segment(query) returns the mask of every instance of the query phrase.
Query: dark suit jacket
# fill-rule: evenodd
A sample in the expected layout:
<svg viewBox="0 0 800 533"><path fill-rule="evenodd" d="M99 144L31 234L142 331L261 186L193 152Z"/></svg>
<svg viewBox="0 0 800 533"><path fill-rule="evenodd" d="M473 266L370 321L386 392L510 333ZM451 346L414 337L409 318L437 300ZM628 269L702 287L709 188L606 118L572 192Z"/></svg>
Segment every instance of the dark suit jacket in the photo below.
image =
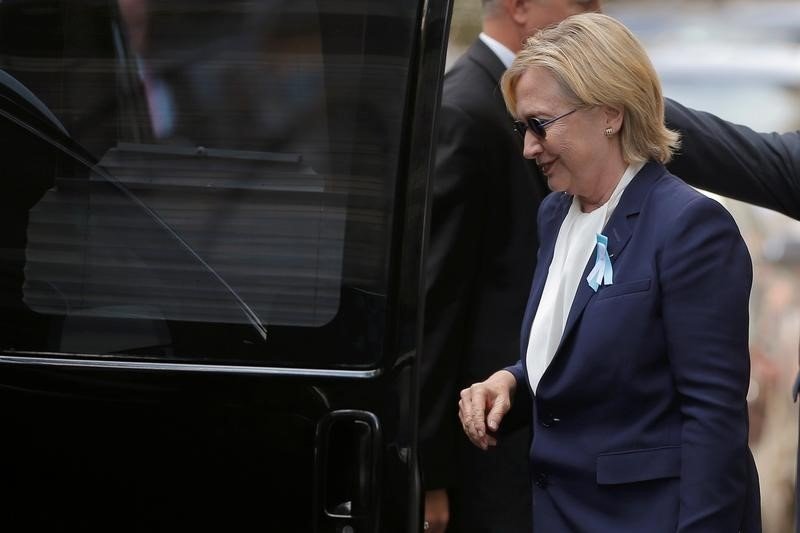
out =
<svg viewBox="0 0 800 533"><path fill-rule="evenodd" d="M778 211L796 219L800 219L800 132L779 133L758 133L744 126L732 124L710 114L689 109L671 100L666 100L666 112L667 126L681 132L683 139L680 151L669 167L671 172L693 185L719 194Z"/></svg>
<svg viewBox="0 0 800 533"><path fill-rule="evenodd" d="M527 470L527 448L531 434L527 426L502 435L500 448L484 453L470 445L457 422L458 394L461 388L486 377L517 359L520 325L535 264L537 245L536 210L547 189L534 165L522 157L522 142L516 138L497 83L505 67L486 45L478 39L445 76L440 116L426 275L427 293L422 363L421 437L420 441L425 489L450 487L455 498L455 522L463 525L458 531L530 532L530 491ZM529 416L522 417L526 426Z"/></svg>
<svg viewBox="0 0 800 533"><path fill-rule="evenodd" d="M749 382L748 304L752 275L750 257L735 222L722 206L691 188L651 161L632 179L604 230L614 269L613 283L594 292L585 280L596 259L588 260L568 317L563 337L553 360L538 385L534 402L535 433L530 453L534 482L534 527L543 532L664 533L760 531L757 518L742 528L745 517L760 516L757 509L748 508L759 489L747 443L748 431L746 396ZM523 324L520 362L510 369L523 389L530 387L525 366L527 339L541 297L558 232L573 197L556 192L544 200L539 215L541 249Z"/></svg>

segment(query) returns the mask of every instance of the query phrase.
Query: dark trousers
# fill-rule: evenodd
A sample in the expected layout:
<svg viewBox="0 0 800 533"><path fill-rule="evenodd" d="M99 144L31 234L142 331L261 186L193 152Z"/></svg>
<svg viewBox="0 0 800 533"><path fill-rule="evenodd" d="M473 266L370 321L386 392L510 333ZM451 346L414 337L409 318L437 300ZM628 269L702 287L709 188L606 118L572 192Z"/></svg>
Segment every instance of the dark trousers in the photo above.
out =
<svg viewBox="0 0 800 533"><path fill-rule="evenodd" d="M470 443L465 437L459 439L458 454L458 487L451 492L451 523L447 533L532 533L532 494L529 464L530 428L527 426L500 436L498 446L484 452Z"/></svg>

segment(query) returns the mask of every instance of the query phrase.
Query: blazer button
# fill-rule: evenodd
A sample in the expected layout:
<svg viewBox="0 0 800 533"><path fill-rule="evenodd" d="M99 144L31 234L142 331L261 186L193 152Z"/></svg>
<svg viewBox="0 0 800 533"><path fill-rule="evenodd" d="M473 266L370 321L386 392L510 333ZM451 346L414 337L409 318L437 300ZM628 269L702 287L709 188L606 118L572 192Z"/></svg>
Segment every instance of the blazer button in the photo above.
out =
<svg viewBox="0 0 800 533"><path fill-rule="evenodd" d="M544 413L540 418L540 425L546 428L550 428L560 422L560 419L554 416L550 413Z"/></svg>
<svg viewBox="0 0 800 533"><path fill-rule="evenodd" d="M545 489L548 485L548 476L544 473L540 472L535 474L534 481L535 485L541 489Z"/></svg>

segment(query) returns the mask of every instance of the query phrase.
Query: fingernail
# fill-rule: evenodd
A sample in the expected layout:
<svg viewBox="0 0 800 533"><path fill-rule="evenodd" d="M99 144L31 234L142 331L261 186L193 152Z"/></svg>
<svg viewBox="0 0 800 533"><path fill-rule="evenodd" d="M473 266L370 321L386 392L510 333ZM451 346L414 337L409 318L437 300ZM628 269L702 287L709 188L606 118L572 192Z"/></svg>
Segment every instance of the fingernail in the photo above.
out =
<svg viewBox="0 0 800 533"><path fill-rule="evenodd" d="M493 431L496 431L497 429L497 425L496 421L492 420L488 421L488 423L489 428Z"/></svg>

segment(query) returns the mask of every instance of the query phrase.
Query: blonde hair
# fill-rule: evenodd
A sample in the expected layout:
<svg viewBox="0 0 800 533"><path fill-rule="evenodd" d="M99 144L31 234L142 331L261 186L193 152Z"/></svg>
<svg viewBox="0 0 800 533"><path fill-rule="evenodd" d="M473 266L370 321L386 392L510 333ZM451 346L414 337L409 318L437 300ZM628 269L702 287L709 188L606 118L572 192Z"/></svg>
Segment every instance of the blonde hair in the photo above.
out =
<svg viewBox="0 0 800 533"><path fill-rule="evenodd" d="M628 163L641 162L653 159L663 163L668 162L680 144L679 134L666 128L664 121L664 102L658 77L644 49L636 38L623 24L608 16L596 13L587 13L569 17L557 25L543 29L527 40L524 46L501 79L502 92L508 109L514 115L516 107L516 87L522 75L530 68L541 67L550 72L560 85L567 99L577 107L610 106L625 110L620 134L623 159Z"/></svg>

